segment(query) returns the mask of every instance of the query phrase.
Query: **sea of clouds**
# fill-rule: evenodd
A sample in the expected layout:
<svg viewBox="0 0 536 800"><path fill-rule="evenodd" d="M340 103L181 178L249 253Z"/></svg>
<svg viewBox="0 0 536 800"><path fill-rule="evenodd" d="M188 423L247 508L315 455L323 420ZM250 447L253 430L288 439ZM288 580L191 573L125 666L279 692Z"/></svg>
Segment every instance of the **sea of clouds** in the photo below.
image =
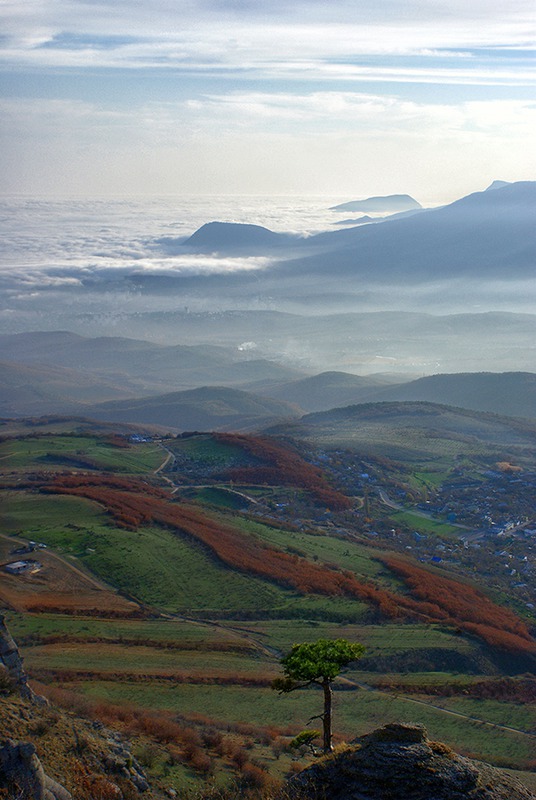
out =
<svg viewBox="0 0 536 800"><path fill-rule="evenodd" d="M185 239L209 221L238 222L262 225L272 230L306 236L336 227L342 217L329 210L330 206L349 198L333 197L302 198L290 197L168 197L158 198L141 197L101 199L9 197L0 201L0 216L3 232L0 248L0 331L9 332L52 326L51 314L60 320L66 306L90 313L114 311L118 315L150 309L168 310L177 304L176 297L163 297L160 290L156 301L151 299L151 291L145 286L142 298L139 288L139 277L174 277L261 270L271 264L270 259L262 257L222 257L217 254L168 253L158 241L162 238ZM193 298L199 308L203 306L203 298Z"/></svg>
<svg viewBox="0 0 536 800"><path fill-rule="evenodd" d="M256 294L249 287L220 295L214 289L209 297L199 285L192 289L186 279L216 274L250 275L266 271L272 262L271 257L236 257L180 252L180 247L168 253L159 239L186 239L202 225L213 220L261 225L270 229L306 237L319 232L344 227L348 213L332 212L329 207L352 198L328 196L306 197L204 197L171 196L158 198L139 197L108 199L55 199L12 197L0 200L3 237L0 243L0 332L14 332L58 328L79 329L81 315L87 315L98 325L99 316L115 323L121 333L121 319L145 312L166 312L187 308L193 311L216 311L237 308L273 308L300 313L329 313L333 311L422 310L437 313L468 311L505 310L533 313L534 285L526 286L507 279L485 286L456 282L407 287L358 286L345 307L335 285L333 306L323 288L317 291L318 301L308 293L310 288L302 276L293 288L295 296L273 301L265 289Z"/></svg>

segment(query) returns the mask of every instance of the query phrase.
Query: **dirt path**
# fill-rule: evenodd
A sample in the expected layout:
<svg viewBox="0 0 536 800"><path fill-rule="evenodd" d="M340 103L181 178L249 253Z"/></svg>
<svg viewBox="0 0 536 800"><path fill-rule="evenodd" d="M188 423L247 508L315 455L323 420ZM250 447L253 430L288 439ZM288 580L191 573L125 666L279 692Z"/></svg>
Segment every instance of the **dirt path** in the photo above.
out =
<svg viewBox="0 0 536 800"><path fill-rule="evenodd" d="M536 740L536 735L527 731L498 723L495 723L470 715L444 708L431 702L419 699L403 694L391 692L380 689L374 686L341 676L338 680L345 684L367 692L373 692L412 703L439 711L439 712L497 729L526 736Z"/></svg>
<svg viewBox="0 0 536 800"><path fill-rule="evenodd" d="M159 473L166 468L170 461L175 461L175 456L171 450L170 450L161 443L159 443L160 447L166 454L166 456L161 464L153 471L155 475Z"/></svg>

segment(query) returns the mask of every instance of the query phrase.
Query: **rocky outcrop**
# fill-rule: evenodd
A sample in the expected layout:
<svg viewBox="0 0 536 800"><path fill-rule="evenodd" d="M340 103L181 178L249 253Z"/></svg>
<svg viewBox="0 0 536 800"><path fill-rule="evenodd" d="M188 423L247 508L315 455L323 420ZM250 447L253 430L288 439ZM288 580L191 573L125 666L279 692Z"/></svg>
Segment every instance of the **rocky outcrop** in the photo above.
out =
<svg viewBox="0 0 536 800"><path fill-rule="evenodd" d="M22 660L16 644L9 631L5 623L4 617L0 613L0 661L6 669L9 677L15 689L23 698L32 702L41 703L47 703L45 699L35 694L28 684L28 676L24 670Z"/></svg>
<svg viewBox="0 0 536 800"><path fill-rule="evenodd" d="M425 728L420 725L394 723L355 740L348 749L327 757L302 772L288 783L285 796L298 797L302 800L412 800L536 800L536 795L506 773L483 763L459 756L444 744L428 740Z"/></svg>
<svg viewBox="0 0 536 800"><path fill-rule="evenodd" d="M136 788L140 792L146 792L150 787L144 772L140 765L132 755L129 743L125 742L119 734L111 732L108 740L109 748L109 753L103 762L107 772L121 776L129 780Z"/></svg>
<svg viewBox="0 0 536 800"><path fill-rule="evenodd" d="M17 744L9 738L0 749L0 787L8 790L11 796L25 800L72 800L71 794L62 786L46 775L37 755L34 745L30 743Z"/></svg>

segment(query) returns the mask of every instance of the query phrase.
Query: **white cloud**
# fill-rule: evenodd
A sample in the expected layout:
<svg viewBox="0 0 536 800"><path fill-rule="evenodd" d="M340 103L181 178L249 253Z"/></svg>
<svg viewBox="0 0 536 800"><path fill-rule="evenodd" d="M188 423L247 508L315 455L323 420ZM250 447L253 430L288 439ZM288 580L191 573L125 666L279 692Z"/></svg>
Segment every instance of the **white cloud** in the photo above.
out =
<svg viewBox="0 0 536 800"><path fill-rule="evenodd" d="M235 92L203 96L192 102L163 103L153 102L114 112L86 102L9 100L0 104L4 135L2 152L5 163L5 190L95 194L108 193L287 193L354 194L358 185L362 194L401 191L401 187L431 202L442 202L468 192L500 175L511 180L531 179L536 170L536 154L531 144L536 126L536 103L522 100L487 100L444 103L418 102L393 95L345 92L316 92L297 94L286 92Z"/></svg>
<svg viewBox="0 0 536 800"><path fill-rule="evenodd" d="M456 49L503 46L529 46L533 38L534 8L528 0L511 0L507 6L500 0L474 0L470 3L408 0L377 3L333 2L299 3L232 3L182 2L178 4L160 0L149 3L124 2L96 3L60 2L56 0L28 0L24 3L5 3L0 17L7 40L1 55L6 62L36 66L105 67L174 67L185 71L200 70L216 73L226 70L251 70L267 75L281 63L320 62L336 58L354 59L362 55L419 54L423 58L435 57L447 47L450 60Z"/></svg>
<svg viewBox="0 0 536 800"><path fill-rule="evenodd" d="M10 97L1 101L5 191L82 192L261 192L343 191L356 177L344 162L351 152L366 153L377 162L360 166L360 172L385 182L384 166L391 153L425 151L435 164L442 164L446 153L455 156L464 175L469 158L516 174L530 167L529 127L535 119L529 98L536 73L528 48L532 40L533 0L366 0L292 0L179 0L113 0L5 0L0 7L0 62L5 64ZM415 163L421 184L425 183L426 165ZM402 182L406 163L399 155Z"/></svg>

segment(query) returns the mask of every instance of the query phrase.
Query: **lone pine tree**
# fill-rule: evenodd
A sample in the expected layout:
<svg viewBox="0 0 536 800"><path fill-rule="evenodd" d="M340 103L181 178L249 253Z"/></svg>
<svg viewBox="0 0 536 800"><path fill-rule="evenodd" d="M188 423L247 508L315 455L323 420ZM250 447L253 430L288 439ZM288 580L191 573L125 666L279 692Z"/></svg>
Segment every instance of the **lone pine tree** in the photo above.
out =
<svg viewBox="0 0 536 800"><path fill-rule="evenodd" d="M344 639L331 640L327 639L319 639L315 642L309 643L295 644L287 655L281 659L284 677L276 679L271 686L281 693L287 693L313 685L317 685L322 688L324 701L323 713L314 718L322 719L323 729L323 748L325 753L332 750L332 683L339 674L342 668L359 659L366 651L362 644L349 642Z"/></svg>

